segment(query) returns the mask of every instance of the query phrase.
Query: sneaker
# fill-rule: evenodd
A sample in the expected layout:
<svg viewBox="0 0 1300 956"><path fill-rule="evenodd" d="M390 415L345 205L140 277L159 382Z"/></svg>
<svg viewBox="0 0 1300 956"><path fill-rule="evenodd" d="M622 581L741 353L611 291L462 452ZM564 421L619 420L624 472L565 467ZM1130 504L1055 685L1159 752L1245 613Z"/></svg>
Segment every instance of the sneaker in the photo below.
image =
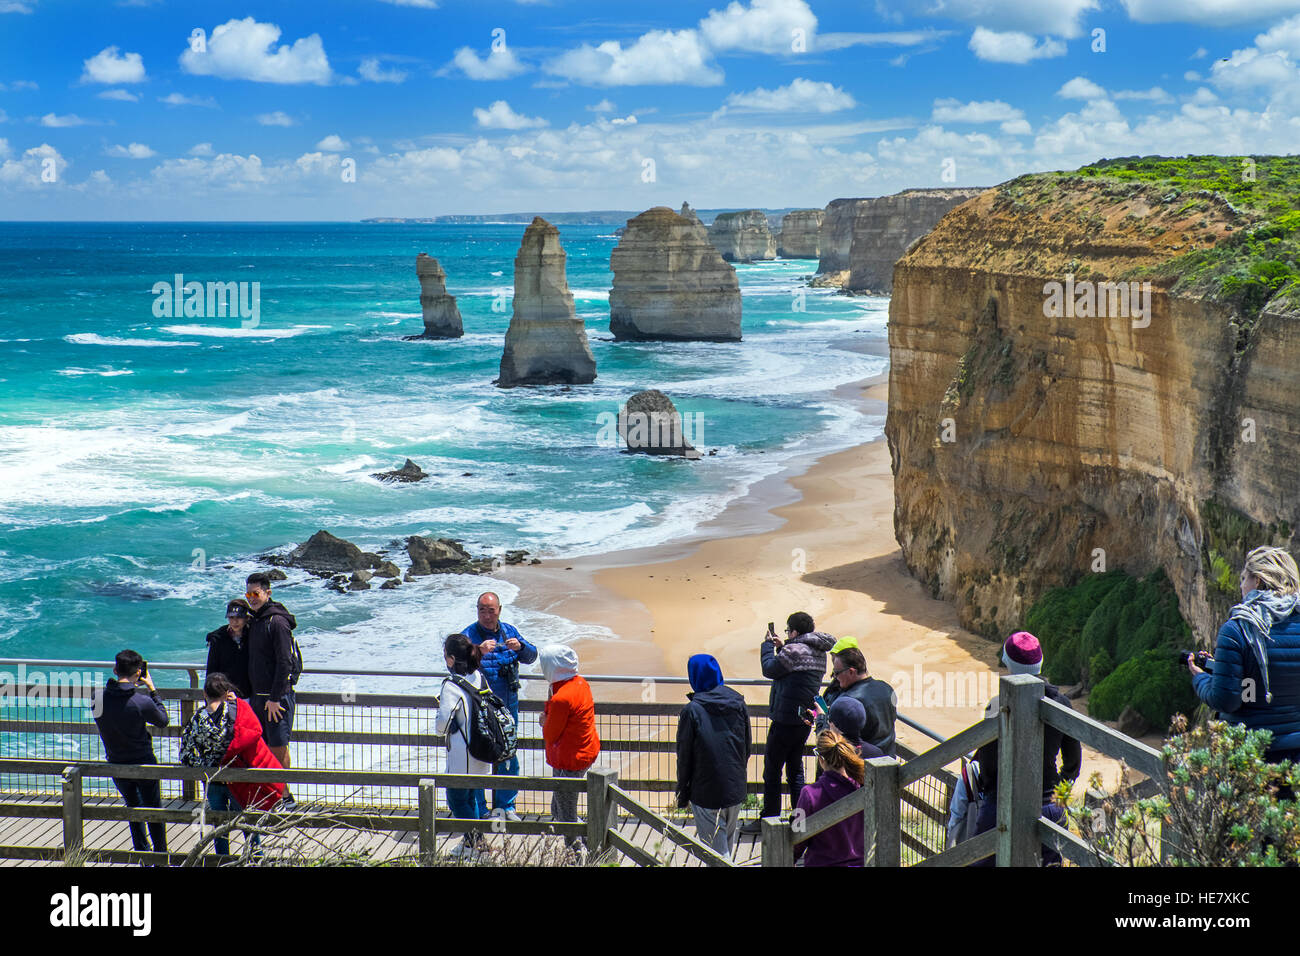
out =
<svg viewBox="0 0 1300 956"><path fill-rule="evenodd" d="M449 851L448 857L453 860L457 860L467 862L472 862L476 860L479 854L477 849L470 843L463 839L463 840Z"/></svg>
<svg viewBox="0 0 1300 956"><path fill-rule="evenodd" d="M510 822L521 822L522 820L521 816L513 810L506 810L504 815L506 820Z"/></svg>

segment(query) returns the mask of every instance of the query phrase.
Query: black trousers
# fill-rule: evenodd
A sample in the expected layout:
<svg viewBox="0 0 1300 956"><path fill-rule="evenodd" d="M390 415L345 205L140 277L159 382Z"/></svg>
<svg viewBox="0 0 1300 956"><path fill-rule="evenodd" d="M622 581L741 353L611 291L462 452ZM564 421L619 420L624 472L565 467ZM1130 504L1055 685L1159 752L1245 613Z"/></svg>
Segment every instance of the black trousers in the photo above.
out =
<svg viewBox="0 0 1300 956"><path fill-rule="evenodd" d="M127 807L131 808L146 807L161 808L161 784L158 780L124 779L113 778L114 783L121 794ZM166 824L150 822L148 826L148 833L152 840L152 849L156 852L167 852ZM134 850L148 851L150 847L144 823L132 821L129 824Z"/></svg>
<svg viewBox="0 0 1300 956"><path fill-rule="evenodd" d="M762 817L779 816L781 809L781 788L783 771L788 782L792 809L796 803L805 782L803 750L812 728L805 723L792 724L772 722L769 727L765 751L763 777L764 783Z"/></svg>

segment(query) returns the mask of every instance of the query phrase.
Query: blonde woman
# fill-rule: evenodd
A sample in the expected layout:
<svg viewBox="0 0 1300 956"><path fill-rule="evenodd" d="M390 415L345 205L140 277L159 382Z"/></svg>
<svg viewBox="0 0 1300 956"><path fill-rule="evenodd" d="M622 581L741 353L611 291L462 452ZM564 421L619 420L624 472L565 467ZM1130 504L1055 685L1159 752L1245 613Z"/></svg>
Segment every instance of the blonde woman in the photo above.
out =
<svg viewBox="0 0 1300 956"><path fill-rule="evenodd" d="M836 731L827 728L818 734L815 751L822 774L814 783L804 787L797 801L797 809L803 811L805 819L812 817L816 812L853 793L865 783L865 765L856 748ZM863 867L864 839L864 820L862 814L855 814L795 846L795 859L802 857L805 867L824 866Z"/></svg>
<svg viewBox="0 0 1300 956"><path fill-rule="evenodd" d="M1209 672L1198 667L1193 657L1187 661L1196 694L1226 722L1272 731L1273 737L1266 759L1271 762L1300 759L1300 612L1300 571L1291 555L1281 547L1257 547L1247 555L1239 578L1243 600L1232 608L1228 621L1220 628Z"/></svg>

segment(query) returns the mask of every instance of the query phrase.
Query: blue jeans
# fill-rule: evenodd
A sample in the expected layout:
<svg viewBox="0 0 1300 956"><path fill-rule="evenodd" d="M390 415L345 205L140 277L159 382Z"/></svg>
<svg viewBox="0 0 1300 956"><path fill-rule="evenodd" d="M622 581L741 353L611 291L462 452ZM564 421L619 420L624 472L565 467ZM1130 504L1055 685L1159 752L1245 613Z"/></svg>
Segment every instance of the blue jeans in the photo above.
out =
<svg viewBox="0 0 1300 956"><path fill-rule="evenodd" d="M513 789L493 789L492 808L513 812L515 809L518 791ZM517 750L515 755L509 760L493 765L493 775L502 775L519 776L520 764ZM514 719L517 735L519 723L519 709L517 700L510 703L510 710Z"/></svg>
<svg viewBox="0 0 1300 956"><path fill-rule="evenodd" d="M239 811L244 808L233 797L227 785L218 783L209 783L207 791L208 807L214 811ZM218 837L213 840L214 852L219 855L229 855L229 841L227 837ZM260 835L252 834L249 838L251 845L255 848L260 844Z"/></svg>
<svg viewBox="0 0 1300 956"><path fill-rule="evenodd" d="M448 806L453 818L462 819L484 819L487 815L487 810L484 789L474 789L447 788L445 792Z"/></svg>

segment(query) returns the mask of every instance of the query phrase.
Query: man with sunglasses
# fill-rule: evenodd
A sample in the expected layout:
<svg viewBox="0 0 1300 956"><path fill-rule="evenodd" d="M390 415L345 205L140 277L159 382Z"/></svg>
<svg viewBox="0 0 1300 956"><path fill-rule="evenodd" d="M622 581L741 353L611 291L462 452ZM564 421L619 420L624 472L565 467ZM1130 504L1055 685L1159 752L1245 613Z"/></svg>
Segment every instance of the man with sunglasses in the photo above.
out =
<svg viewBox="0 0 1300 956"><path fill-rule="evenodd" d="M481 669L491 689L508 706L518 729L519 719L519 663L530 664L537 660L538 649L522 638L514 627L500 620L501 604L499 597L494 592L485 592L478 597L476 622L466 627L462 633L482 649ZM496 789L493 793L493 814L515 822L520 819L515 809L518 790ZM518 776L520 767L517 753L510 760L494 765L493 774Z"/></svg>
<svg viewBox="0 0 1300 956"><path fill-rule="evenodd" d="M248 626L248 670L251 695L249 702L262 724L264 741L283 768L289 768L289 745L294 715L295 699L293 685L298 679L292 632L296 625L296 618L281 604L271 599L270 577L264 572L256 572L248 576L246 598L253 613Z"/></svg>

